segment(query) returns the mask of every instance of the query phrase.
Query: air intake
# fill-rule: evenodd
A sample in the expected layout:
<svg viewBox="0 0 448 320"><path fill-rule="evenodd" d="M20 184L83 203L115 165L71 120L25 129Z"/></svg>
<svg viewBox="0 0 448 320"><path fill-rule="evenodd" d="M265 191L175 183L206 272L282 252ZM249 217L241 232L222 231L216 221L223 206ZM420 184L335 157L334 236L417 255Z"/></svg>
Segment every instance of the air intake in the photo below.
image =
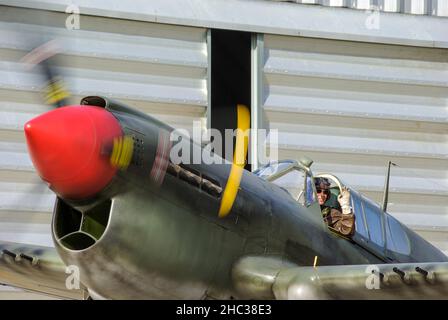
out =
<svg viewBox="0 0 448 320"><path fill-rule="evenodd" d="M55 237L60 243L64 247L71 250L83 250L88 248L95 244L101 237L103 235L108 223L109 219L112 201L108 200L104 201L96 206L84 212L77 210L58 198L55 207L54 227L53 228Z"/></svg>

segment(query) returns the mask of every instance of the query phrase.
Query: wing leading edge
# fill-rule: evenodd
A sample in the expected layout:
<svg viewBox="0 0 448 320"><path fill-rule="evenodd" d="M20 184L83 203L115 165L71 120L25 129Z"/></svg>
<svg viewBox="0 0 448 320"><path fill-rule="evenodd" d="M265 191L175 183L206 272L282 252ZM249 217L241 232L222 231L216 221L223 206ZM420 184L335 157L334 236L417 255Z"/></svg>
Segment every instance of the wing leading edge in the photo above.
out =
<svg viewBox="0 0 448 320"><path fill-rule="evenodd" d="M264 299L268 298L285 300L310 299L448 299L448 262L432 263L410 263L363 265L346 265L310 267L306 266L302 267L294 266L274 257L251 256L243 258L235 264L232 275L235 286L244 298Z"/></svg>
<svg viewBox="0 0 448 320"><path fill-rule="evenodd" d="M71 269L67 269L54 248L6 242L0 242L0 283L30 291L67 299L83 299L87 297L87 289L80 283L77 289L76 275Z"/></svg>

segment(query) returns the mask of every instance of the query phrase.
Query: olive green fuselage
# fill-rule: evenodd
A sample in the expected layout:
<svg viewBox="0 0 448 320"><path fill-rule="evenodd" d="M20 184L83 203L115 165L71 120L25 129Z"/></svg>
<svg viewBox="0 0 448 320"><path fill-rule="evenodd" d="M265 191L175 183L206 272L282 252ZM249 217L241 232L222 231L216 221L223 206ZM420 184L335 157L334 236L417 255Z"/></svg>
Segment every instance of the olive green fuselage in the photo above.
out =
<svg viewBox="0 0 448 320"><path fill-rule="evenodd" d="M66 218L61 206L56 205L53 227L53 234L57 250L67 265L75 265L80 268L81 280L88 288L102 297L116 299L170 299L237 298L241 297L234 284L232 277L232 267L243 256L266 256L275 257L290 265L303 266L312 266L317 255L319 265L367 264L388 262L353 242L338 236L327 229L321 217L320 208L316 203L308 207L304 207L293 199L285 190L247 171L243 175L237 197L230 213L223 218L217 217L222 195L214 195L204 191L201 186L195 185L167 172L161 185L152 182L150 176L157 150L158 136L162 130L170 132L171 128L147 116L129 110L123 106L111 105L110 109L120 121L126 133L133 132L142 139L143 148L140 161L133 165L125 172L121 172L106 190L96 198L82 203L64 200L79 211L85 211L105 199L113 199L105 230L94 244L82 249L70 249L62 243L56 227ZM225 189L230 170L231 164L197 164L184 167L207 177ZM424 261L447 261L438 250L428 244L425 255L420 255L420 246L406 258ZM192 149L201 147L192 144Z"/></svg>

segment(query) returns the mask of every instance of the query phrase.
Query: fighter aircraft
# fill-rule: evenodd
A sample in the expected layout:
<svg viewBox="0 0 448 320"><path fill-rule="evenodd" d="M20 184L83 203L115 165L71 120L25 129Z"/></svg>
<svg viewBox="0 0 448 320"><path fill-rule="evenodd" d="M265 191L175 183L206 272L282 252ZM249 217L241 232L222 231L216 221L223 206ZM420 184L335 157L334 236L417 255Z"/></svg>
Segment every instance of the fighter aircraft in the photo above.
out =
<svg viewBox="0 0 448 320"><path fill-rule="evenodd" d="M242 169L245 163L237 160L236 154L246 154L248 137L239 134L236 139L234 163L212 164L174 163L169 155L173 145L170 136L174 129L164 123L119 102L104 97L88 96L77 105L59 107L29 121L24 129L31 158L38 173L56 195L51 229L55 248L0 242L0 283L70 299L335 299L448 298L448 259L443 253L398 221L379 206L331 174L312 174L312 160L306 158L274 162L253 172ZM356 224L354 234L347 237L330 228L323 220L314 182L318 176L331 180L331 203L345 189L349 190ZM249 128L249 111L239 104L235 109L239 129ZM59 87L52 96L63 106L64 91ZM204 152L202 146L188 140L190 150ZM79 274L79 288L75 280Z"/></svg>

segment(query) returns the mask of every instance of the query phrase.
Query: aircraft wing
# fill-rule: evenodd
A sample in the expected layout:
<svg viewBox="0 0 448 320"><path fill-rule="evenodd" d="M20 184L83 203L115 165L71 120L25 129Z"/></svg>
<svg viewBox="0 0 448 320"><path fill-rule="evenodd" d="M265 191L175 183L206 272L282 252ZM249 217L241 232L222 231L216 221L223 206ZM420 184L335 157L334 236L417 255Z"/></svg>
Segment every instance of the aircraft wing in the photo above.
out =
<svg viewBox="0 0 448 320"><path fill-rule="evenodd" d="M357 265L317 266L316 268L307 266L299 267L271 257L252 256L243 258L234 266L232 277L235 285L243 297L251 297L257 299L279 299L283 300L312 299L448 299L448 262L434 263L403 263L393 264Z"/></svg>
<svg viewBox="0 0 448 320"><path fill-rule="evenodd" d="M6 242L0 242L0 284L7 285L30 291L67 299L83 299L87 291L83 285L79 283L79 289L76 289L74 276L77 276L72 272L66 273L66 267L54 248ZM68 281L69 287L75 287L72 289L66 288L66 281Z"/></svg>

